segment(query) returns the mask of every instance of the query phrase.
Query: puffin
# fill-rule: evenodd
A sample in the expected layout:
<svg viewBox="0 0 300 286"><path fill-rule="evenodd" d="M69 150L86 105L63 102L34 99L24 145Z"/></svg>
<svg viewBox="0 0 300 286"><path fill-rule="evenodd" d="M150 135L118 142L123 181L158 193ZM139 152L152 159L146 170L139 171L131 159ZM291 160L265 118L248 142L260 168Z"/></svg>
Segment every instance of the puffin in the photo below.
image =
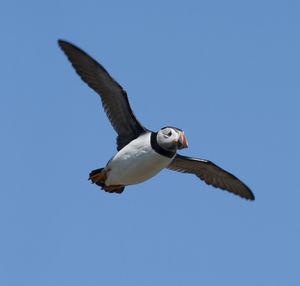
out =
<svg viewBox="0 0 300 286"><path fill-rule="evenodd" d="M131 108L126 91L122 87L106 70L102 65L77 46L67 41L59 39L58 44L82 80L99 95L104 109L112 126L117 134L116 144L117 146L117 152L107 163L105 167L92 170L89 175L89 180L100 187L107 192L121 194L127 186L141 183L156 175L165 168L175 171L195 175L209 185L224 190L248 200L254 200L255 198L253 193L248 186L235 176L208 160L198 158L188 157L177 153L178 151L188 147L188 142L186 137L184 131L179 128L171 126L166 126L155 132L148 129L142 125L136 117Z"/></svg>

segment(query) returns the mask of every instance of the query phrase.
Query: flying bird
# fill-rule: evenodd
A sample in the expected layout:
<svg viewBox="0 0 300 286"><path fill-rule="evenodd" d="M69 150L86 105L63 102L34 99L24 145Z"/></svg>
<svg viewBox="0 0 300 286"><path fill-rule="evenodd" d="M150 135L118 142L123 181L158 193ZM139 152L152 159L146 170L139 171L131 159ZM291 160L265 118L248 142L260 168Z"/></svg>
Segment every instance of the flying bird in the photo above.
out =
<svg viewBox="0 0 300 286"><path fill-rule="evenodd" d="M69 42L62 40L58 40L59 45L71 63L77 73L86 84L99 94L104 109L113 127L117 133L117 152L108 162L105 167L91 171L89 175L89 180L101 187L104 191L112 193L123 193L125 186L141 183L151 178L165 168L182 173L187 173L195 175L206 183L220 189L226 190L243 198L254 201L255 197L251 190L241 181L235 176L208 160L189 157L178 154L177 151L189 147L184 131L176 127L168 126L162 128L156 132L154 132L144 127L135 116L130 106L126 91L109 74L104 67L82 50Z"/></svg>

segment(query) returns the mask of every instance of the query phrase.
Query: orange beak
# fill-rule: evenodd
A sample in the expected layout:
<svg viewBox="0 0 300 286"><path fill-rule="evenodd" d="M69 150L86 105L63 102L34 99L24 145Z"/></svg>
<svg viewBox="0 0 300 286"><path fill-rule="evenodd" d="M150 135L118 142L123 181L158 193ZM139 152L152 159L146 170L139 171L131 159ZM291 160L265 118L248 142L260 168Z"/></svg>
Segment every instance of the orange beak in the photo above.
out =
<svg viewBox="0 0 300 286"><path fill-rule="evenodd" d="M183 131L182 133L181 131L180 137L177 143L178 145L178 149L183 149L188 147L188 143L186 138Z"/></svg>

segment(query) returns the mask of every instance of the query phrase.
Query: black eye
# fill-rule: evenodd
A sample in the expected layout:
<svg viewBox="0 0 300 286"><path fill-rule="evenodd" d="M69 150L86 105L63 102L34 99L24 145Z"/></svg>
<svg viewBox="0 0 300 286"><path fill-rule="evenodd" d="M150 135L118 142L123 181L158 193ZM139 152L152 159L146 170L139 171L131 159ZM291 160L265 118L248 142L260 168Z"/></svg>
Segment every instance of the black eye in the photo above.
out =
<svg viewBox="0 0 300 286"><path fill-rule="evenodd" d="M172 131L169 131L167 135L170 137L172 135Z"/></svg>

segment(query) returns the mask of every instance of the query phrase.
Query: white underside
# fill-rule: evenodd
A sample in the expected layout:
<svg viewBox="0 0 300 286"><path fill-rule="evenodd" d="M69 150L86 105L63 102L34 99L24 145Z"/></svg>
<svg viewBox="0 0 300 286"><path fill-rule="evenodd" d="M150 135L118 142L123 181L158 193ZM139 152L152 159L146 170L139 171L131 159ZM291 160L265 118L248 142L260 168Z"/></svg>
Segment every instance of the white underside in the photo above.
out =
<svg viewBox="0 0 300 286"><path fill-rule="evenodd" d="M130 185L140 183L147 180L155 175L170 164L174 157L170 158L163 156L155 152L152 148L150 144L150 132L143 135L132 141L117 153L108 164L106 167L107 172L107 178L105 182L106 186L117 185Z"/></svg>

